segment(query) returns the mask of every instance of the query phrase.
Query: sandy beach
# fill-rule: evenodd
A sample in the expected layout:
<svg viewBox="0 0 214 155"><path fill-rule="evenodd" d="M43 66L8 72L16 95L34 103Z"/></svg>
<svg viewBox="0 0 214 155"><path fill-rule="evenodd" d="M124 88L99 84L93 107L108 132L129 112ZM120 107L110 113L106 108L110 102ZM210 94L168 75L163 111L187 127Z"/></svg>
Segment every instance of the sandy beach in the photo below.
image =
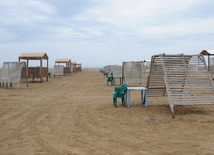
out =
<svg viewBox="0 0 214 155"><path fill-rule="evenodd" d="M148 107L144 108L140 103L140 96L139 92L134 92L131 97L131 108L121 106L121 102L119 99L117 109L112 105L112 94L115 86L106 86L106 79L101 72L88 70L67 76L54 78L50 78L48 82L38 83L29 83L29 87L25 89L25 84L20 84L20 89L10 88L0 88L0 155L142 155L170 155L174 154L197 155L214 155L214 105L185 106L175 106L175 119L172 119L171 112L168 104L167 97L148 97Z"/></svg>

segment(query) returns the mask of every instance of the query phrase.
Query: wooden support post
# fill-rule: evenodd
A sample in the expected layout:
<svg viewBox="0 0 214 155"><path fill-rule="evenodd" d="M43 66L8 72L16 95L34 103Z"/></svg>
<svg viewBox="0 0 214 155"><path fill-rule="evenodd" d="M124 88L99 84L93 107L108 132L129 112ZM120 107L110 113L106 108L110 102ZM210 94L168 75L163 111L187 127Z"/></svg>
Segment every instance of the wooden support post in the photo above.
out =
<svg viewBox="0 0 214 155"><path fill-rule="evenodd" d="M26 71L26 75L27 87L29 86L28 83L28 60L27 58Z"/></svg>
<svg viewBox="0 0 214 155"><path fill-rule="evenodd" d="M42 75L42 57L40 60L40 81L43 82Z"/></svg>
<svg viewBox="0 0 214 155"><path fill-rule="evenodd" d="M48 57L47 59L47 74L49 71L49 69L48 64L49 66L48 61ZM48 73L47 75L47 82L48 80Z"/></svg>
<svg viewBox="0 0 214 155"><path fill-rule="evenodd" d="M208 70L210 73L210 55L208 55Z"/></svg>

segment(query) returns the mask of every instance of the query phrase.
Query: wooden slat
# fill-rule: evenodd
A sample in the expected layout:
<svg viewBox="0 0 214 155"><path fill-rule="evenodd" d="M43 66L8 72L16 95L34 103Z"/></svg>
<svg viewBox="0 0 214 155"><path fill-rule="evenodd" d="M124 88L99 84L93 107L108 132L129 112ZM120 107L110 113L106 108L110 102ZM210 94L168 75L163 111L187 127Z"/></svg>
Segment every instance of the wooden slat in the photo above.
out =
<svg viewBox="0 0 214 155"><path fill-rule="evenodd" d="M195 93L190 95L195 96L208 96L213 95L214 97L214 93Z"/></svg>

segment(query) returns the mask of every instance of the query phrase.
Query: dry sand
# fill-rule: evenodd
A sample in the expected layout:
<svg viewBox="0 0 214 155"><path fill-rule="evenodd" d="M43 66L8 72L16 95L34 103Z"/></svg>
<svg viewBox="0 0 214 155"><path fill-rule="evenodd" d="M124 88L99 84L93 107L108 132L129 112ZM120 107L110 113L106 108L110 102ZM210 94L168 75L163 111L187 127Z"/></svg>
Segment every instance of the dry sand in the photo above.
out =
<svg viewBox="0 0 214 155"><path fill-rule="evenodd" d="M83 71L83 72L64 77L52 78L48 82L40 83L30 83L27 89L22 85L20 90L12 89L0 89L0 154L3 155L141 155L159 154L162 155L187 154L209 155L214 154L214 106L210 105L194 106L182 106L176 107L175 112L176 118L172 120L170 109L167 101L167 97L153 98L149 98L149 107L145 108L139 103L141 95L137 92L132 94L131 98L132 104L131 108L121 107L121 101L116 109L112 104L112 93L115 86L106 86L106 80L100 72L96 71Z"/></svg>

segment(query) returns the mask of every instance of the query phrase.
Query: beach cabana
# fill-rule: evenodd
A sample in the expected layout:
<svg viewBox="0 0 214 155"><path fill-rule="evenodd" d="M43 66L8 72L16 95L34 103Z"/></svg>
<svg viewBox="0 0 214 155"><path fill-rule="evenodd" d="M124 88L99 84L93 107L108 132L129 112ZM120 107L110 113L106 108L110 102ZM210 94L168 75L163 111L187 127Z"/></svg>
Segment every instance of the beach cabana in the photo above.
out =
<svg viewBox="0 0 214 155"><path fill-rule="evenodd" d="M189 55L179 54L175 55L165 54L153 55L151 59L151 64L150 73L148 77L147 85L148 91L148 96L152 97L163 96L168 95L169 104L170 106L173 118L174 118L174 106L179 105L199 105L214 104L214 85L210 75L207 68L205 60L203 55Z"/></svg>
<svg viewBox="0 0 214 155"><path fill-rule="evenodd" d="M214 57L211 56L214 56L214 50L204 50L199 54L208 56L208 69L211 74L213 74L214 72Z"/></svg>
<svg viewBox="0 0 214 155"><path fill-rule="evenodd" d="M71 66L71 59L56 59L55 61L55 65L59 65L62 64L64 65L64 75L70 75L72 71Z"/></svg>
<svg viewBox="0 0 214 155"><path fill-rule="evenodd" d="M76 63L77 72L81 72L82 71L82 67L81 63Z"/></svg>
<svg viewBox="0 0 214 155"><path fill-rule="evenodd" d="M73 61L71 63L72 72L76 73L77 71L77 62Z"/></svg>
<svg viewBox="0 0 214 155"><path fill-rule="evenodd" d="M26 68L27 76L28 78L32 78L34 82L35 77L36 78L40 78L40 81L43 82L43 77L46 77L47 82L48 80L48 55L45 53L22 53L19 57L19 62L22 60L26 61ZM33 60L36 61L34 60L40 61L40 66L38 67L29 67L29 60ZM43 60L46 60L46 67L43 67Z"/></svg>

